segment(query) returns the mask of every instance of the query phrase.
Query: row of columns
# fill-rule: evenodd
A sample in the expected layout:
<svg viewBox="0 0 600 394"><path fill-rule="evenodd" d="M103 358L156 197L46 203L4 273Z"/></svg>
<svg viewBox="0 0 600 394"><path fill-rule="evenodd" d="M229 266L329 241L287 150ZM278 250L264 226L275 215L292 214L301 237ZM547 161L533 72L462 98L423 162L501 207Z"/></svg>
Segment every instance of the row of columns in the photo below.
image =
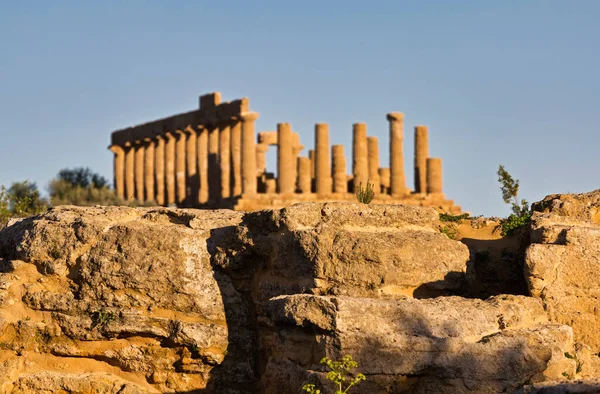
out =
<svg viewBox="0 0 600 394"><path fill-rule="evenodd" d="M395 197L401 197L408 194L404 166L403 143L404 137L402 113L389 113L387 117L389 124L390 146L390 168L380 168L378 138L367 134L367 126L363 123L353 124L352 170L353 186L349 191L349 181L346 171L346 162L343 145L333 145L330 152L329 129L327 124L319 123L315 125L315 149L309 151L308 157L299 157L294 150L293 133L289 123L278 123L276 134L272 132L264 132L259 135L259 140L264 147L256 151L260 161L259 174L266 173L266 150L269 145L277 145L277 164L278 176L276 189L278 193L309 193L313 191L319 195L354 192L362 185L366 186L367 182L372 183L375 193L385 192ZM415 126L415 160L414 164L416 193L442 193L442 174L441 159L428 157L428 135L427 126Z"/></svg>
<svg viewBox="0 0 600 394"><path fill-rule="evenodd" d="M245 194L251 195L257 192L256 159L254 136L254 123L259 114L249 112L217 125L190 125L182 130L168 131L154 138L128 142L123 145L113 145L109 148L114 154L114 174L116 194L124 200L153 201L160 205L194 206Z"/></svg>
<svg viewBox="0 0 600 394"><path fill-rule="evenodd" d="M251 197L258 192L258 178L269 183L265 191L285 194L314 192L318 195L355 192L360 185L372 184L375 193L382 193L401 198L410 192L406 185L403 149L404 134L402 113L391 113L386 116L389 123L389 168L380 168L378 137L367 135L366 123L353 124L352 177L347 176L347 164L343 145L330 146L329 127L323 123L315 124L314 150L310 150L308 157L299 157L301 147L298 134L293 132L290 123L279 123L275 132L261 132L256 142L254 124L258 117L256 112L245 112L214 124L189 125L180 129L166 131L152 138L147 138L109 147L114 154L114 170L115 188L118 196L126 200L153 201L160 205L196 206L240 196ZM416 193L442 193L442 159L428 157L428 131L426 126L415 126L414 180ZM278 180L261 178L266 172L266 151L270 145L277 145L277 158Z"/></svg>

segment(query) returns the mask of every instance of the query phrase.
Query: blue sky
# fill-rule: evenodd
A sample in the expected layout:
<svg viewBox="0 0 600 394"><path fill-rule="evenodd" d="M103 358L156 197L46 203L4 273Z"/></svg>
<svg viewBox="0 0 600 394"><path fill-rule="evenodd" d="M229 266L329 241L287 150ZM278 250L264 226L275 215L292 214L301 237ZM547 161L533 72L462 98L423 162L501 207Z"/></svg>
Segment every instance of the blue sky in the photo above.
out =
<svg viewBox="0 0 600 394"><path fill-rule="evenodd" d="M500 162L522 183L521 195L532 202L552 193L590 191L600 187L600 137L598 115L600 104L600 1L445 0L431 1L188 1L0 1L0 185L29 178L44 190L52 177L63 167L85 166L112 178L112 155L106 148L113 130L196 108L199 94L220 90L225 100L248 96L252 108L260 113L256 130L275 130L277 122L290 122L305 144L304 155L313 145L314 122L330 123L331 142L345 144L347 159L351 150L352 122L367 122L369 135L380 136L380 152L388 152L387 112L405 112L405 164L408 181L412 186L413 127L418 124L429 125L430 155L443 157L445 193L472 214L507 216L509 209L502 201L495 173ZM388 155L381 155L382 166L388 165Z"/></svg>

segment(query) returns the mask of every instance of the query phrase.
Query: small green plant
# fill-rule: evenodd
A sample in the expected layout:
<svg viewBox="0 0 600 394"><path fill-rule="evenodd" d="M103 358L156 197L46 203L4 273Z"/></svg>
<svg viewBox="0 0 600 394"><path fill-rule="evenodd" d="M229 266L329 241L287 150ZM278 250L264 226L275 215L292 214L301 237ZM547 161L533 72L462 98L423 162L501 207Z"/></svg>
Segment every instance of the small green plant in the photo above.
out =
<svg viewBox="0 0 600 394"><path fill-rule="evenodd" d="M453 240L456 240L458 236L458 232L454 227L450 226L444 226L440 228L440 232L444 234L449 238Z"/></svg>
<svg viewBox="0 0 600 394"><path fill-rule="evenodd" d="M501 186L502 195L504 202L511 205L512 214L506 219L502 221L502 236L513 235L516 230L524 226L530 222L531 216L528 202L525 199L519 200L518 196L519 186L519 180L513 178L506 170L503 165L499 165L497 173L499 182Z"/></svg>
<svg viewBox="0 0 600 394"><path fill-rule="evenodd" d="M49 252L49 256L55 260L60 258L61 256L61 252L59 248L55 246L56 247L52 247Z"/></svg>
<svg viewBox="0 0 600 394"><path fill-rule="evenodd" d="M117 316L115 312L104 310L106 309L101 309L93 314L92 319L93 323L92 327L100 326L102 327L108 324L108 323L117 319Z"/></svg>
<svg viewBox="0 0 600 394"><path fill-rule="evenodd" d="M52 338L51 334L46 330L37 330L34 338L37 342L44 343L46 344L50 342Z"/></svg>
<svg viewBox="0 0 600 394"><path fill-rule="evenodd" d="M444 213L440 213L439 216L439 220L443 222L458 222L464 219L470 219L470 214L466 213L459 215L455 215Z"/></svg>
<svg viewBox="0 0 600 394"><path fill-rule="evenodd" d="M579 374L582 370L583 363L578 359L577 353L573 354L569 353L570 352L565 352L564 355L566 358L575 360L576 364L576 374ZM564 374L566 373L563 373L563 376L569 376Z"/></svg>
<svg viewBox="0 0 600 394"><path fill-rule="evenodd" d="M329 370L326 376L326 379L334 383L336 387L335 394L343 394L348 393L350 389L361 381L366 380L366 376L359 372L356 376L352 377L350 369L358 367L358 363L353 360L352 356L346 355L339 361L333 361L326 357L320 360L320 363L326 366ZM321 390L317 389L314 384L305 384L302 389L310 394L322 394Z"/></svg>
<svg viewBox="0 0 600 394"><path fill-rule="evenodd" d="M511 214L508 218L504 219L501 223L502 229L502 236L510 236L514 234L517 230L523 227L529 223L532 217L528 214L522 216L518 216Z"/></svg>
<svg viewBox="0 0 600 394"><path fill-rule="evenodd" d="M372 200L374 196L373 185L367 180L366 188L363 187L362 182L359 185L356 192L356 196L359 203L369 204Z"/></svg>

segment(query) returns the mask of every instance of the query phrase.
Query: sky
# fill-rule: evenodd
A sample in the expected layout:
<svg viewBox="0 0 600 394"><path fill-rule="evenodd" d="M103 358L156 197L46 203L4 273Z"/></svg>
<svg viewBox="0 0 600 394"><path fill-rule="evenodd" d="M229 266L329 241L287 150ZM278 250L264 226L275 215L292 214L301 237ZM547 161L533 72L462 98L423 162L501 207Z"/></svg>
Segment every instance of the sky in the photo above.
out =
<svg viewBox="0 0 600 394"><path fill-rule="evenodd" d="M305 156L314 143L314 123L329 123L331 144L345 144L347 162L351 162L352 123L367 122L368 134L380 137L381 166L388 166L389 133L386 113L405 113L404 157L408 185L413 187L413 126L423 123L429 127L430 156L443 158L444 193L472 215L507 216L511 210L502 200L496 173L499 163L521 182L520 196L534 202L551 193L585 192L600 188L599 125L600 85L600 2L595 0L520 0L330 1L232 0L210 1L0 1L0 185L27 179L45 191L50 180L64 167L86 166L112 180L112 154L107 150L111 131L197 108L199 95L219 90L225 102L249 96L251 109L260 113L256 131L275 130L278 122L289 122L300 135ZM269 168L275 168L274 155L269 154Z"/></svg>

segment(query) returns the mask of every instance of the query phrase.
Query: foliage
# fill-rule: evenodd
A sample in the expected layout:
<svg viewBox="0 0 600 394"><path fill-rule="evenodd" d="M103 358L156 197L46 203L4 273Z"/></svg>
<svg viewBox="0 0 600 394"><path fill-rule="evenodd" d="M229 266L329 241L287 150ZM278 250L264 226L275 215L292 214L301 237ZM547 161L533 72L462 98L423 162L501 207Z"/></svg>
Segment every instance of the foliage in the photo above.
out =
<svg viewBox="0 0 600 394"><path fill-rule="evenodd" d="M335 394L347 394L350 389L361 381L365 380L367 378L362 373L358 373L355 377L351 378L350 369L358 367L358 363L353 360L352 356L346 355L339 361L333 361L326 357L321 359L320 363L325 365L329 370L326 376L326 379L332 381L336 386ZM317 389L314 384L305 384L302 389L310 394L321 394L321 390Z"/></svg>
<svg viewBox="0 0 600 394"><path fill-rule="evenodd" d="M519 180L513 178L505 169L503 165L499 165L498 172L498 181L501 186L502 196L505 203L511 204L511 208L515 216L523 216L529 212L529 203L524 199L519 202L518 194L520 183L519 185Z"/></svg>
<svg viewBox="0 0 600 394"><path fill-rule="evenodd" d="M10 202L11 212L17 216L25 216L35 214L37 214L46 210L48 206L46 201L42 199L35 183L30 183L27 181L22 182L14 182L8 190Z"/></svg>
<svg viewBox="0 0 600 394"><path fill-rule="evenodd" d="M73 185L63 180L55 179L50 182L48 189L52 205L56 206L61 205L76 205L81 206L104 205L121 205L122 201L118 197L111 189L105 186L101 187L97 187L89 186L84 188L78 185Z"/></svg>
<svg viewBox="0 0 600 394"><path fill-rule="evenodd" d="M90 168L77 167L72 169L67 168L60 170L57 179L73 186L78 186L82 188L88 188L90 187L99 189L110 186L107 179L99 174L92 172Z"/></svg>
<svg viewBox="0 0 600 394"><path fill-rule="evenodd" d="M64 169L60 170L57 177L50 182L48 189L50 196L51 202L54 206L61 205L76 205L80 206L103 205L122 205L123 203L108 185L108 180L102 176L93 172L88 168L78 167L80 168Z"/></svg>
<svg viewBox="0 0 600 394"><path fill-rule="evenodd" d="M4 185L0 185L0 229L4 227L11 215L10 208L10 199L8 194Z"/></svg>
<svg viewBox="0 0 600 394"><path fill-rule="evenodd" d="M525 212L522 216L517 216L512 214L501 222L502 230L502 236L510 236L514 234L516 230L521 228L529 223L531 219L531 215L529 212Z"/></svg>
<svg viewBox="0 0 600 394"><path fill-rule="evenodd" d="M94 312L92 316L92 328L98 326L103 327L112 321L117 320L117 315L115 312L109 311L103 308L98 311Z"/></svg>
<svg viewBox="0 0 600 394"><path fill-rule="evenodd" d="M519 200L518 196L519 186L519 180L513 178L506 170L503 165L499 165L497 173L504 202L511 205L512 213L508 218L502 221L502 236L510 236L518 229L524 226L530 222L531 216L529 205L525 199Z"/></svg>
<svg viewBox="0 0 600 394"><path fill-rule="evenodd" d="M575 373L577 374L581 373L583 366L584 363L580 360L579 359L577 353L572 354L568 352L565 352L564 355L566 358L574 360L576 363L576 369ZM562 375L567 378L569 379L573 379L574 377L575 376L570 376L567 372L563 372Z"/></svg>
<svg viewBox="0 0 600 394"><path fill-rule="evenodd" d="M444 226L440 228L440 232L444 234L449 238L453 240L456 240L458 236L458 231L455 227L451 226Z"/></svg>
<svg viewBox="0 0 600 394"><path fill-rule="evenodd" d="M470 219L470 214L466 213L459 215L455 215L444 213L440 213L439 216L439 220L443 222L458 222L464 219Z"/></svg>
<svg viewBox="0 0 600 394"><path fill-rule="evenodd" d="M10 218L15 217L23 217L40 213L46 210L49 207L46 201L42 199L35 183L29 183L27 180L22 182L14 182L8 190L4 186L0 186L0 228L4 227Z"/></svg>
<svg viewBox="0 0 600 394"><path fill-rule="evenodd" d="M370 180L367 180L366 188L363 188L362 181L359 185L356 192L356 196L359 203L369 204L372 200L374 196L373 186L374 185L368 181Z"/></svg>

